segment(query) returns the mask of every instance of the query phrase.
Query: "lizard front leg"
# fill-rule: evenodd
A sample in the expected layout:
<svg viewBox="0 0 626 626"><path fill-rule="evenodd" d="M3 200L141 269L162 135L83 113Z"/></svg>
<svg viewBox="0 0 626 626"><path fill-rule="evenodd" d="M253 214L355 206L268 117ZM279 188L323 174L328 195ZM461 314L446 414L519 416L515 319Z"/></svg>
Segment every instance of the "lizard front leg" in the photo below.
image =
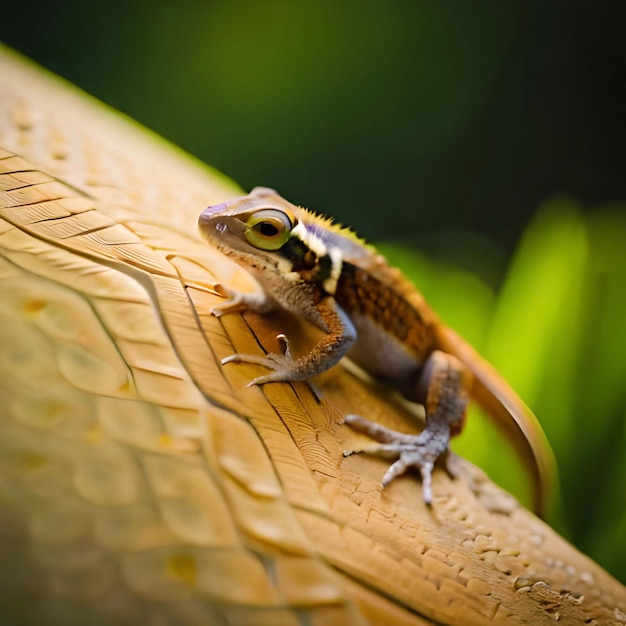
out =
<svg viewBox="0 0 626 626"><path fill-rule="evenodd" d="M424 430L419 435L408 435L387 428L356 415L346 415L345 422L358 431L368 435L380 443L368 445L359 450L349 450L344 452L344 456L360 452L375 453L398 454L399 458L389 467L382 480L383 488L411 467L419 469L422 477L424 502L430 506L432 502L431 478L435 461L448 451L451 430L459 430L463 422L472 380L471 375L458 359L441 351L435 351L429 357L418 380L416 397L423 400L426 412L426 422Z"/></svg>
<svg viewBox="0 0 626 626"><path fill-rule="evenodd" d="M234 354L222 360L222 364L242 362L251 363L267 367L275 371L269 374L255 378L247 386L260 385L272 382L304 381L325 371L337 363L349 349L356 339L356 331L352 323L344 311L340 308L332 297L328 296L315 306L315 315L313 321L327 333L320 342L307 354L296 359L292 357L286 336L282 334L278 336L283 348L283 354L269 353L265 356L241 354Z"/></svg>

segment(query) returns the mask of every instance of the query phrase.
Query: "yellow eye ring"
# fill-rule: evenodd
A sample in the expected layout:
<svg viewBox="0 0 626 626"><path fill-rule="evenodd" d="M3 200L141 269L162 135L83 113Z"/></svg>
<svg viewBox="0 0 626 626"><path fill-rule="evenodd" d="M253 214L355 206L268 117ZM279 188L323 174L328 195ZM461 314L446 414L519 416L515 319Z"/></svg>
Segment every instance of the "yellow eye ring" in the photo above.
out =
<svg viewBox="0 0 626 626"><path fill-rule="evenodd" d="M263 250L272 251L277 250L283 246L289 238L293 225L292 221L286 213L276 209L262 209L257 211L249 217L246 223L246 229L244 233L247 241L256 248Z"/></svg>

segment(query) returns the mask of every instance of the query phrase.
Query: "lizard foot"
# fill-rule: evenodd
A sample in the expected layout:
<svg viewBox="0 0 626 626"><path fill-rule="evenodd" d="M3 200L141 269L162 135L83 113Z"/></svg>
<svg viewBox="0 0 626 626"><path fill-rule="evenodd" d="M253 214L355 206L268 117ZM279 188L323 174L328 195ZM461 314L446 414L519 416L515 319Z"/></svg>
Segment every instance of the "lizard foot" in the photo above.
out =
<svg viewBox="0 0 626 626"><path fill-rule="evenodd" d="M214 285L214 291L226 300L212 307L210 312L213 316L218 317L248 310L252 310L260 314L267 313L272 307L271 300L269 300L265 294L259 292L245 293L233 290L219 283Z"/></svg>
<svg viewBox="0 0 626 626"><path fill-rule="evenodd" d="M231 363L249 363L264 366L275 371L271 372L273 373L258 377L249 382L245 387L250 387L271 382L286 382L304 380L308 379L308 373L303 373L298 370L296 362L292 359L288 338L282 333L277 336L280 346L282 354L272 353L268 353L264 356L244 354L233 354L221 360L222 366Z"/></svg>
<svg viewBox="0 0 626 626"><path fill-rule="evenodd" d="M357 453L363 452L373 454L383 453L400 456L389 468L382 479L383 489L396 478L403 474L411 467L419 469L422 478L423 500L429 507L432 503L432 491L431 482L434 465L437 459L448 451L449 435L449 428L447 424L435 421L428 422L424 431L417 435L410 435L398 432L356 415L347 415L343 420L355 430L369 436L378 442L367 445L357 450L347 450L343 452L344 457Z"/></svg>

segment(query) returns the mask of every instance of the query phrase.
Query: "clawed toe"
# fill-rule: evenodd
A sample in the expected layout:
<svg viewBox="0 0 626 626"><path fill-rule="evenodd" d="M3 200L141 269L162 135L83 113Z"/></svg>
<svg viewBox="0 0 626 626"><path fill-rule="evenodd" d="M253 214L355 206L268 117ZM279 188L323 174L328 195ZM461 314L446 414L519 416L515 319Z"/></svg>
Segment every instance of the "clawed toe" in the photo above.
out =
<svg viewBox="0 0 626 626"><path fill-rule="evenodd" d="M269 353L264 356L237 353L224 358L221 361L222 365L233 363L248 363L265 367L273 371L266 375L258 377L249 382L246 387L258 386L271 382L289 382L301 380L305 380L309 377L304 375L298 368L291 356L288 338L283 333L277 336L282 354Z"/></svg>
<svg viewBox="0 0 626 626"><path fill-rule="evenodd" d="M423 501L428 505L432 505L432 474L436 460L448 451L449 431L434 424L428 424L426 429L418 435L408 435L393 430L355 415L347 415L343 420L354 429L369 436L379 443L374 443L364 446L359 450L345 450L342 456L347 457L354 453L365 452L371 454L397 454L399 458L388 468L382 480L382 488L387 487L393 480L402 475L410 468L418 469L422 478Z"/></svg>

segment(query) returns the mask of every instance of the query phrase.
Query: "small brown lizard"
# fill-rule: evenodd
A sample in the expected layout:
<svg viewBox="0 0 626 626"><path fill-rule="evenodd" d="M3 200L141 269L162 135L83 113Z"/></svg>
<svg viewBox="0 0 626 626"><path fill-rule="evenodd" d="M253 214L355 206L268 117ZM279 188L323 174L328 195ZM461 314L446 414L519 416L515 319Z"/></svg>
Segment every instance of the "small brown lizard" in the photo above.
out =
<svg viewBox="0 0 626 626"><path fill-rule="evenodd" d="M376 251L347 229L333 225L330 221L288 202L271 189L255 188L248 196L205 209L199 217L199 230L208 242L248 270L263 290L248 294L223 290L228 299L211 311L217 316L247 309L263 314L281 308L306 319L326 334L304 357L292 358L286 337L281 335L283 354L270 353L263 357L235 353L221 363L246 362L264 366L274 371L250 381L250 386L273 382L304 381L331 368L346 354L371 375L397 389L406 399L425 405L426 426L418 436L396 432L356 415L345 416L345 422L379 442L365 449L369 452L397 453L399 457L390 467L383 478L383 487L412 466L421 470L424 502L431 504L431 476L436 459L448 452L450 436L461 430L469 397L475 398L507 433L530 468L535 486L535 509L544 511L554 459L538 421L499 374L454 332L442 324L414 287Z"/></svg>

